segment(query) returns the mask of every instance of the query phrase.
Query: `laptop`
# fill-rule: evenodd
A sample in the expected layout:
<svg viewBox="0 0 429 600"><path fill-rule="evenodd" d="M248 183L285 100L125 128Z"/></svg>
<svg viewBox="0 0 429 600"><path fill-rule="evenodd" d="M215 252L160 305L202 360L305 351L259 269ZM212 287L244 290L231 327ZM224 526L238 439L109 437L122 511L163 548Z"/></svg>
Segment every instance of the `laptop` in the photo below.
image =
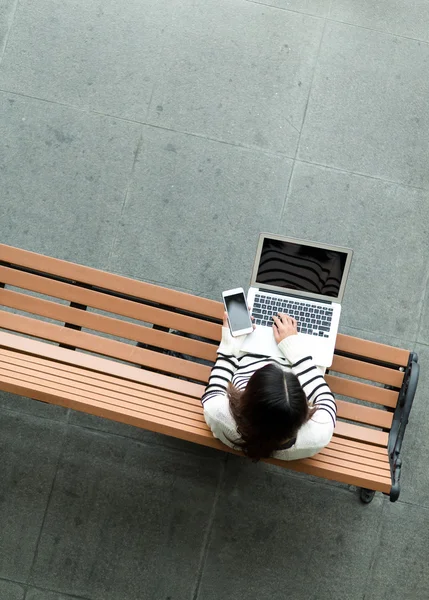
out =
<svg viewBox="0 0 429 600"><path fill-rule="evenodd" d="M255 320L256 327L253 333L248 334L240 350L261 355L282 356L274 339L272 328L272 316L282 312L297 319L298 335L306 338L314 360L317 365L323 367L330 367L332 363L341 310L341 303L344 293L353 253L351 249L292 238L263 233L260 235L247 300Z"/></svg>

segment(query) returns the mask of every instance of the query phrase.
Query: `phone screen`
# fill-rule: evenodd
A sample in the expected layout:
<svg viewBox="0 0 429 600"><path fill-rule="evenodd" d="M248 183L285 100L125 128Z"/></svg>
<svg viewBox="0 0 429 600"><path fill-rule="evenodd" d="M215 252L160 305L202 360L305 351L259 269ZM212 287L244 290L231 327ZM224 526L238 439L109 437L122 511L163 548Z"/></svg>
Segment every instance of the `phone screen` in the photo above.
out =
<svg viewBox="0 0 429 600"><path fill-rule="evenodd" d="M236 331L246 329L252 326L248 310L246 298L243 293L230 295L225 297L225 302L229 319L231 330Z"/></svg>

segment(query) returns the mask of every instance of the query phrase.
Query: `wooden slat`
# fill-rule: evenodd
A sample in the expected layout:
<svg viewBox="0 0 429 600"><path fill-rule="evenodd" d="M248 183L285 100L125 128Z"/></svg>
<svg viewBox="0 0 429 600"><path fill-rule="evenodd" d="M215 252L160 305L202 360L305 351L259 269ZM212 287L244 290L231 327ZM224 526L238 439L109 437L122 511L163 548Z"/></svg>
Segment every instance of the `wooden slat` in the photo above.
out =
<svg viewBox="0 0 429 600"><path fill-rule="evenodd" d="M198 364L182 359L176 358L121 342L104 338L87 333L70 329L19 315L11 314L0 310L0 327L8 330L26 334L42 339L69 345L105 356L109 356L132 363L201 381L207 381L210 373L210 367Z"/></svg>
<svg viewBox="0 0 429 600"><path fill-rule="evenodd" d="M54 395L59 399L57 403L66 406L61 399L71 398L80 404L80 410L91 412L91 407L105 408L107 412L111 410L120 411L129 411L142 418L148 419L153 418L188 426L206 431L207 426L202 416L179 409L165 411L165 407L159 406L155 403L141 398L135 403L122 400L119 396L113 400L107 396L83 389L63 385L57 381L52 382L27 375L25 378L23 373L14 374L0 367L1 380L6 385L15 385L24 386L28 390L40 392L44 392L49 395Z"/></svg>
<svg viewBox="0 0 429 600"><path fill-rule="evenodd" d="M92 414L164 434L236 454L240 453L226 447L214 437L208 427L204 430L155 417L145 418L133 411L122 409L118 410L113 407L106 410L106 407L93 405L89 408L83 407L81 401L68 393L67 397L61 399L61 404L77 410L83 410ZM332 480L380 491L386 493L390 492L391 484L388 478L355 471L351 468L346 468L336 465L330 465L317 460L317 455L315 457L298 461L283 461L276 459L266 459L265 461L291 470L303 472ZM54 394L47 393L42 388L31 392L33 398L40 400L58 404L60 399ZM5 383L1 386L7 391L20 395L25 395L29 392L21 383Z"/></svg>
<svg viewBox="0 0 429 600"><path fill-rule="evenodd" d="M288 461L287 465L281 464L285 462L278 459L267 459L264 461L284 468L285 467L291 470L316 476L330 480L375 490L385 493L389 493L391 489L391 482L390 478L376 475L366 474L356 471L352 469L339 466L328 465L317 460L317 454L316 457L294 461Z"/></svg>
<svg viewBox="0 0 429 600"><path fill-rule="evenodd" d="M227 451L230 450L213 437L205 423L193 424L191 419L160 412L146 406L144 415L141 406L139 410L107 403L103 397L101 402L93 398L89 407L87 395L72 394L68 385L64 385L61 399L57 393L49 392L46 388L46 382L42 381L40 385L35 384L36 378L31 383L31 390L25 387L22 377L17 377L12 373L10 379L2 377L2 388L17 394L25 395L30 393L33 398L67 406L86 412L148 429ZM278 461L269 458L268 462L273 462L285 468L290 468L338 481L379 490L387 493L390 489L390 481L388 477L380 477L375 474L360 470L362 466L354 467L355 460L351 460L347 468L330 460L327 456L328 449L324 449L321 455L301 461ZM161 381L166 378L162 375L154 378ZM77 354L60 348L66 353ZM54 369L60 364L56 362ZM378 452L381 448L374 447ZM88 372L91 377L95 374ZM55 352L56 348L51 347Z"/></svg>
<svg viewBox="0 0 429 600"><path fill-rule="evenodd" d="M147 415L153 415L179 422L188 423L195 421L205 425L201 404L196 402L192 404L180 402L180 398L174 399L162 396L163 390L141 386L130 389L124 388L123 381L110 377L101 382L94 380L91 373L68 374L48 364L43 366L36 362L25 364L23 360L12 360L17 357L4 356L0 353L0 376L2 381L19 383L27 386L30 391L35 385L61 397L66 392L74 393L78 397L82 397L82 401L88 405L95 400L108 406L113 405L143 412ZM359 463L356 469L361 469L365 465L374 466L378 468L388 468L387 458L373 453L369 456L361 451L344 452L344 447L333 444L321 451L323 455Z"/></svg>
<svg viewBox="0 0 429 600"><path fill-rule="evenodd" d="M186 402L162 396L156 388L152 390L142 389L127 390L121 385L122 381L110 378L106 387L96 386L92 378L85 375L64 378L59 372L46 367L43 371L37 368L26 367L16 363L12 363L0 360L0 372L2 376L18 380L22 382L26 381L30 388L32 381L41 385L46 384L46 389L57 390L60 396L64 390L74 391L79 395L83 395L89 402L92 398L111 403L125 406L129 405L136 410L140 407L146 407L158 410L161 413L186 416L190 419L200 422L204 422L203 411L201 405L187 401Z"/></svg>
<svg viewBox="0 0 429 600"><path fill-rule="evenodd" d="M352 451L358 453L364 453L368 452L371 456L374 455L378 455L383 458L387 457L387 448L373 445L358 441L339 437L334 434L331 440L330 445L341 447L345 451Z"/></svg>
<svg viewBox="0 0 429 600"><path fill-rule="evenodd" d="M370 358L384 362L406 367L408 363L410 351L362 339L355 337L342 334L338 334L336 341L336 350Z"/></svg>
<svg viewBox="0 0 429 600"><path fill-rule="evenodd" d="M364 450L349 446L339 443L342 439L338 438L338 442L332 440L321 452L331 455L336 455L340 457L347 457L351 462L360 461L364 464L368 461L368 464L375 464L382 468L390 469L388 453L386 448L382 449L384 453L374 452L374 448L380 449L380 447L371 446L367 444L361 444L364 448Z"/></svg>
<svg viewBox="0 0 429 600"><path fill-rule="evenodd" d="M190 441L207 445L214 446L211 442L212 434L209 428L203 424L201 426L190 425L155 415L145 415L138 411L113 405L107 406L103 403L93 402L89 404L85 403L85 399L68 391L63 392L61 397L41 386L33 385L31 389L31 397L35 399L69 408L127 424L162 433ZM2 389L14 394L28 396L30 391L26 385L20 381L5 378L2 382ZM208 443L203 439L207 438Z"/></svg>
<svg viewBox="0 0 429 600"><path fill-rule="evenodd" d="M65 406L92 414L173 436L238 454L238 453L224 446L213 437L208 427L202 423L201 427L181 422L180 419L172 420L161 417L155 413L151 414L143 414L137 411L113 405L107 406L103 403L98 403L94 401L88 406L86 399L75 395L68 390L64 391L61 399L57 394L49 392L43 385L39 386L32 384L31 389L31 394L33 398ZM265 461L277 464L281 467L316 475L329 479L379 490L387 493L390 489L390 479L371 472L358 470L351 466L345 467L341 465L326 462L317 454L316 457L299 461L280 461L276 459L269 459ZM4 378L2 387L8 391L21 395L26 395L29 391L22 381Z"/></svg>
<svg viewBox="0 0 429 600"><path fill-rule="evenodd" d="M347 456L340 456L334 451L332 456L328 453L322 451L316 455L318 461L325 464L333 467L336 466L347 468L356 472L360 472L366 475L373 475L390 478L390 470L387 464L379 464L374 466L363 460L358 462L348 460Z"/></svg>
<svg viewBox="0 0 429 600"><path fill-rule="evenodd" d="M330 375L325 375L325 379L330 388L333 393L381 405L392 408L395 408L399 397L399 393L395 391L386 389L369 384L351 380L341 377Z"/></svg>
<svg viewBox="0 0 429 600"><path fill-rule="evenodd" d="M379 457L372 457L365 455L358 455L350 452L346 452L334 447L327 447L322 452L324 456L338 457L345 461L352 466L355 464L364 466L367 465L382 470L388 478L390 476L390 465L387 457L383 460Z"/></svg>
<svg viewBox="0 0 429 600"><path fill-rule="evenodd" d="M78 326L123 338L145 343L154 346L213 361L216 360L216 347L210 344L155 330L149 327L132 323L106 316L88 312L46 300L0 288L0 305L16 309L66 323L74 324Z"/></svg>
<svg viewBox="0 0 429 600"><path fill-rule="evenodd" d="M77 264L5 245L0 243L0 260L40 271L41 272L62 277L144 299L163 304L167 304L174 307L216 318L222 319L223 312L222 303L199 297L147 283Z"/></svg>
<svg viewBox="0 0 429 600"><path fill-rule="evenodd" d="M336 437L342 437L383 447L387 447L388 441L388 433L366 427L348 423L341 421L336 421L335 431Z"/></svg>
<svg viewBox="0 0 429 600"><path fill-rule="evenodd" d="M393 419L393 413L387 411L352 403L337 399L336 401L337 405L337 415L343 419L350 420L369 425L386 429L390 429Z"/></svg>
<svg viewBox="0 0 429 600"><path fill-rule="evenodd" d="M352 448L345 446L341 446L333 444L329 444L323 451L323 454L339 456L351 463L368 464L381 468L390 470L390 468L387 453L384 457L378 454L367 452L359 452Z"/></svg>
<svg viewBox="0 0 429 600"><path fill-rule="evenodd" d="M156 399L159 404L168 404L175 406L180 406L176 403L187 404L186 409L195 412L202 412L200 397L203 390L202 385L196 397L189 397L156 387L151 387L138 384L121 379L119 387L111 376L89 371L83 371L75 367L61 363L48 362L44 359L37 357L18 354L12 351L0 349L0 361L3 366L7 365L9 369L22 373L30 371L36 376L52 380L56 379L66 382L69 387L80 383L89 385L93 388L112 397L117 393L127 392L126 394L138 397L143 392L149 397ZM376 451L384 452L376 447L373 447L372 454ZM347 440L342 440L343 444L352 444ZM361 452L360 448L357 452Z"/></svg>
<svg viewBox="0 0 429 600"><path fill-rule="evenodd" d="M144 392L152 396L157 397L159 402L163 403L176 402L186 405L188 409L200 412L202 408L201 401L202 391L197 397L184 394L180 394L158 386L151 386L117 377L112 378L112 375L88 370L34 356L20 354L0 347L0 363L8 366L10 370L15 369L28 368L41 375L59 378L72 384L80 382L88 382L96 389L114 391L118 389L117 381L120 381L120 390L132 395Z"/></svg>
<svg viewBox="0 0 429 600"><path fill-rule="evenodd" d="M0 347L17 352L44 358L59 364L74 365L95 372L112 375L130 381L141 383L197 398L201 397L204 390L204 386L190 382L181 380L171 376L151 372L144 369L138 369L133 366L126 365L101 357L84 354L80 352L58 347L39 341L0 331Z"/></svg>
<svg viewBox="0 0 429 600"><path fill-rule="evenodd" d="M360 378L381 383L395 387L400 388L403 381L404 373L396 370L367 363L357 360L334 355L334 359L330 370Z"/></svg>
<svg viewBox="0 0 429 600"><path fill-rule="evenodd" d="M0 332L0 345L16 350L22 351L52 359L85 367L95 371L108 372L128 379L151 383L158 381L158 375L116 363L97 357L93 357L61 348L56 348L50 345L9 334ZM336 435L381 446L387 446L388 437L386 433L337 421ZM196 396L203 393L203 387L164 376L164 385L169 389L180 392L190 388ZM15 315L7 315L11 318Z"/></svg>
<svg viewBox="0 0 429 600"><path fill-rule="evenodd" d="M194 317L179 314L166 310L148 306L129 300L114 297L104 293L86 289L78 286L53 280L27 273L0 266L0 282L17 287L67 301L85 305L92 308L119 315L189 333L218 341L221 337L221 325L214 324Z"/></svg>

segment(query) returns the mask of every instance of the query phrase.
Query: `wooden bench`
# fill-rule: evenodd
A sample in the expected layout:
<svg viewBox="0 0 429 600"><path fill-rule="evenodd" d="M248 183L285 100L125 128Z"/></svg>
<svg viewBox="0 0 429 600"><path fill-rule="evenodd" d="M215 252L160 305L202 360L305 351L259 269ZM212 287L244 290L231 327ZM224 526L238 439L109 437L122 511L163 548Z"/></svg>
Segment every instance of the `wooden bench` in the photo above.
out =
<svg viewBox="0 0 429 600"><path fill-rule="evenodd" d="M217 302L0 244L0 389L46 402L56 404L226 451L231 451L213 437L204 420L200 399L209 376L221 335L222 304ZM338 421L333 439L323 451L311 458L290 462L271 459L267 461L282 467L361 487L361 500L369 503L376 490L389 495L393 502L399 497L400 449L418 379L417 355L408 351L344 335L338 335L334 362L326 379L338 399Z"/></svg>

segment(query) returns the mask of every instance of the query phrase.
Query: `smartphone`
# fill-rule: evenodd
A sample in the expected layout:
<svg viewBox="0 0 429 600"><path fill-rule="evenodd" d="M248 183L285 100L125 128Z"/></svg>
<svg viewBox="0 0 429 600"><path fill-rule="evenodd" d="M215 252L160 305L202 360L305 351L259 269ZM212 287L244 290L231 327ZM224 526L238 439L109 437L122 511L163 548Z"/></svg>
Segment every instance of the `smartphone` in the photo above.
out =
<svg viewBox="0 0 429 600"><path fill-rule="evenodd" d="M247 301L243 288L238 288L229 290L223 292L222 295L226 311L227 312L229 325L232 337L248 334L253 331L253 327L248 308Z"/></svg>

